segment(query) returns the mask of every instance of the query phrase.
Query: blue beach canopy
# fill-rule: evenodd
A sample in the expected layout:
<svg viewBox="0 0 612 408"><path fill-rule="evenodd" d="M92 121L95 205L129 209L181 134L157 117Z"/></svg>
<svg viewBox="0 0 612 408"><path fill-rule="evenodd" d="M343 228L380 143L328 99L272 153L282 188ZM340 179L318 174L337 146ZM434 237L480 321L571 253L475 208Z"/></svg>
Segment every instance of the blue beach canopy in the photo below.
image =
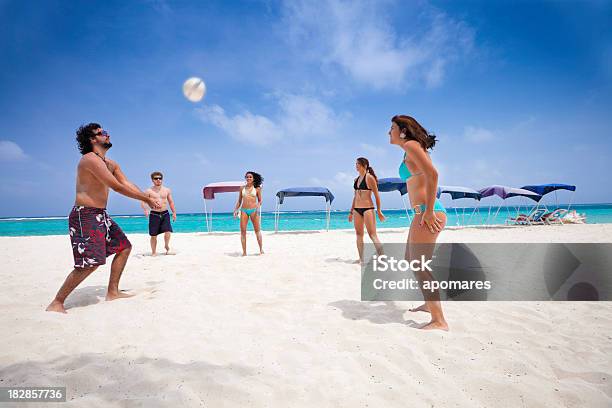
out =
<svg viewBox="0 0 612 408"><path fill-rule="evenodd" d="M402 196L407 193L407 189L406 182L400 178L383 178L378 180L378 188L379 192L386 192L399 191Z"/></svg>
<svg viewBox="0 0 612 408"><path fill-rule="evenodd" d="M576 191L576 185L561 184L557 183L550 183L552 184L528 185L520 188L531 191L543 196L549 193L554 191L564 189L562 190Z"/></svg>
<svg viewBox="0 0 612 408"><path fill-rule="evenodd" d="M323 196L327 202L331 204L335 197L330 190L324 187L294 187L280 190L276 194L279 200L279 204L283 204L285 197L310 196Z"/></svg>
<svg viewBox="0 0 612 408"><path fill-rule="evenodd" d="M329 230L331 208L331 204L334 200L334 196L328 188L322 187L295 187L279 190L276 194L278 199L277 201L275 213L275 231L278 231L280 216L280 206L283 204L285 197L319 196L325 198L326 214L327 212L326 221L327 230Z"/></svg>
<svg viewBox="0 0 612 408"><path fill-rule="evenodd" d="M470 198L478 200L482 199L482 194L475 190L470 188L458 186L439 186L438 188L437 197L440 197L441 194L449 194L453 200L463 198Z"/></svg>

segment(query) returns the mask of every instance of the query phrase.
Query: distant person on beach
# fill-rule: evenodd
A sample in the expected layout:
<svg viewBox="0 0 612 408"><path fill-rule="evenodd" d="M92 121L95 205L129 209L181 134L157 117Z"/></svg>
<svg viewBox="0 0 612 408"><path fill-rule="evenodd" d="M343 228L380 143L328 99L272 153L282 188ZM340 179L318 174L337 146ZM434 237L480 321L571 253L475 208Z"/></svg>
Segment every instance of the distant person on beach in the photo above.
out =
<svg viewBox="0 0 612 408"><path fill-rule="evenodd" d="M163 173L156 171L151 174L151 178L153 185L144 192L161 200L161 207L157 210L151 210L144 202L140 202L146 216L149 217L149 231L152 256L156 256L157 240L157 235L164 233L164 238L166 255L170 253L169 242L173 231L170 220L170 214L168 210L168 205L172 212L172 222L176 221L176 213L174 203L170 189L162 185L163 181Z"/></svg>
<svg viewBox="0 0 612 408"><path fill-rule="evenodd" d="M77 168L75 204L69 216L69 231L74 260L74 270L68 275L55 298L45 310L66 313L64 302L67 297L81 282L101 265L106 264L106 257L115 254L112 264L106 299L111 300L134 296L118 290L119 281L131 251L131 243L117 224L111 219L106 210L109 188L128 197L146 202L151 208L158 209L161 204L161 200L144 193L128 180L117 163L106 157L106 153L112 146L109 133L103 130L101 125L93 123L79 127L76 133L77 144L82 155Z"/></svg>
<svg viewBox="0 0 612 408"><path fill-rule="evenodd" d="M242 251L242 256L246 256L246 235L248 222L250 218L259 245L260 255L264 253L262 247L262 237L260 229L260 218L258 213L261 213L262 197L262 185L263 179L261 175L255 172L250 171L245 174L246 183L241 189L238 194L238 199L234 211L234 218L240 216L240 224Z"/></svg>
<svg viewBox="0 0 612 408"><path fill-rule="evenodd" d="M406 183L412 210L415 215L410 226L406 254L408 260L417 259L423 256L431 260L437 238L447 222L446 210L436 198L438 179L438 174L427 151L433 148L436 142L435 135L428 133L414 118L404 115L396 115L391 120L390 143L399 146L404 152L404 156L399 168L399 175ZM421 328L448 330L448 325L444 317L440 301L439 291L422 290L426 303L410 311L422 311L431 313L431 321ZM420 283L435 280L429 271L424 271L415 273Z"/></svg>
<svg viewBox="0 0 612 408"><path fill-rule="evenodd" d="M376 231L376 218L374 214L375 209L372 200L372 192L376 201L376 212L381 223L386 219L381 210L381 202L378 190L378 181L373 168L370 167L368 159L363 157L356 158L356 169L358 173L358 177L354 180L354 196L348 218L349 222L353 222L356 234L356 240L359 258L359 262L363 264L363 251L364 223L370 238L374 244L378 255L383 255L383 249Z"/></svg>

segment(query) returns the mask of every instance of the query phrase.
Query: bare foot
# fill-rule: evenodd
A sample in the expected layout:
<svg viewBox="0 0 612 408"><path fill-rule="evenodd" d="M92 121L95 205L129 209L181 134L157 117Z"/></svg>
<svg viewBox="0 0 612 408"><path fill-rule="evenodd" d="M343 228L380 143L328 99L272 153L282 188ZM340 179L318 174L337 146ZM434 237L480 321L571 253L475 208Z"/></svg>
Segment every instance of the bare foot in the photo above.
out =
<svg viewBox="0 0 612 408"><path fill-rule="evenodd" d="M170 248L169 247L165 247L166 253L166 255L168 255L170 251Z"/></svg>
<svg viewBox="0 0 612 408"><path fill-rule="evenodd" d="M56 312L61 313L67 314L67 312L64 307L63 303L60 302L56 300L53 300L46 309L46 311Z"/></svg>
<svg viewBox="0 0 612 408"><path fill-rule="evenodd" d="M425 330L439 330L448 331L449 329L448 324L444 321L440 322L435 322L433 321L429 323L420 328L420 329Z"/></svg>
<svg viewBox="0 0 612 408"><path fill-rule="evenodd" d="M152 257L156 257L157 255L158 254L154 252L152 253L151 254Z"/></svg>
<svg viewBox="0 0 612 408"><path fill-rule="evenodd" d="M419 306L416 308L412 308L408 310L411 312L418 312L420 311L430 313L430 312L426 304L423 304Z"/></svg>
<svg viewBox="0 0 612 408"><path fill-rule="evenodd" d="M112 293L108 292L106 296L106 301L110 301L115 300L121 298L127 298L135 296L134 294L125 293L125 292L120 291L116 293Z"/></svg>

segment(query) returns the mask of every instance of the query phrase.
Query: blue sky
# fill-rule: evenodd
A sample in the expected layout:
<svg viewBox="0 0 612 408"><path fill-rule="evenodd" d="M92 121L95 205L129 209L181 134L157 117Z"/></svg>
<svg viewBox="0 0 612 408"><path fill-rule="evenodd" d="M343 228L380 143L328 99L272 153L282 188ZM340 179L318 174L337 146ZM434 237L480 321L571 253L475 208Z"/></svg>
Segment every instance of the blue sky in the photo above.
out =
<svg viewBox="0 0 612 408"><path fill-rule="evenodd" d="M71 2L49 1L30 3L0 0L0 168L2 172L0 216L66 215L74 199L75 168L80 156L74 141L74 131L81 123L99 122L111 133L114 146L109 153L134 183L147 188L151 170L161 170L174 193L178 212L202 211L201 186L211 182L242 179L245 170L256 170L264 175L264 211L274 208L274 194L279 188L304 185L326 185L336 194L335 208L350 207L355 157L366 156L380 177L395 177L403 153L388 143L389 118L398 113L411 114L440 139L431 157L439 168L441 184L478 188L491 184L520 185L553 182L577 184L576 202L612 202L609 179L612 141L612 2L401 1L252 1L237 2L137 1ZM190 76L203 77L209 89L204 100L194 105L181 95L181 84ZM113 214L139 213L138 203L112 193L108 208ZM287 200L287 209L323 208L318 199ZM225 194L215 202L216 209L229 210L236 198ZM401 208L399 195L384 194L383 207Z"/></svg>

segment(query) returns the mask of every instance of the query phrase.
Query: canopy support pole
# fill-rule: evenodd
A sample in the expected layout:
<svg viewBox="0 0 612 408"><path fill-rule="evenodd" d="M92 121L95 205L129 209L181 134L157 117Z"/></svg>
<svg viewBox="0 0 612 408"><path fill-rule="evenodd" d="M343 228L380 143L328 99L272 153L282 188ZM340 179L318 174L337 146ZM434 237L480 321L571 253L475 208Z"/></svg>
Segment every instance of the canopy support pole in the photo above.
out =
<svg viewBox="0 0 612 408"><path fill-rule="evenodd" d="M492 205L489 205L488 214L486 219L483 224L483 225L488 224L491 213Z"/></svg>
<svg viewBox="0 0 612 408"><path fill-rule="evenodd" d="M408 221L408 226L410 226L411 222L411 217L409 212L407 208L406 202L403 195L401 195L401 198L404 206Z"/></svg>
<svg viewBox="0 0 612 408"><path fill-rule="evenodd" d="M280 208L280 199L277 197L275 209L275 233L278 232L278 228L280 213L279 214Z"/></svg>
<svg viewBox="0 0 612 408"><path fill-rule="evenodd" d="M502 205L504 204L505 204L505 199L504 199L502 204L501 203L497 210L495 214L493 219L496 220L499 213ZM506 208L507 210L507 205Z"/></svg>
<svg viewBox="0 0 612 408"><path fill-rule="evenodd" d="M569 212L571 205L572 205L575 193L575 190L574 190L571 195L567 210Z"/></svg>
<svg viewBox="0 0 612 408"><path fill-rule="evenodd" d="M472 212L468 220L469 225L473 225L471 223L474 216L477 211L478 211L479 214L479 210L480 202L481 201L477 200L478 201L477 205Z"/></svg>
<svg viewBox="0 0 612 408"><path fill-rule="evenodd" d="M206 205L206 201L208 200L204 199L205 220L206 230L208 232L210 232L208 216L207 203Z"/></svg>
<svg viewBox="0 0 612 408"><path fill-rule="evenodd" d="M213 205L211 201L210 211L210 215L209 220L210 225L209 232L212 232L213 230L213 218L212 220L213 212Z"/></svg>

